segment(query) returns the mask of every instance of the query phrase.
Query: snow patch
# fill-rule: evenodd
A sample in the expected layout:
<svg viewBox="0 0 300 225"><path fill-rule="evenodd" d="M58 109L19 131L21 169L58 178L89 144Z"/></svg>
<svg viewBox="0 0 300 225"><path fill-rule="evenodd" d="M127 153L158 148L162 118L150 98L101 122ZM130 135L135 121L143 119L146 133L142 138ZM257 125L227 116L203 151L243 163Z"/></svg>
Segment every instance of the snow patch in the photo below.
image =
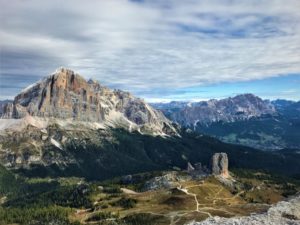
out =
<svg viewBox="0 0 300 225"><path fill-rule="evenodd" d="M51 138L50 140L52 144L61 150L62 150L62 148L61 144L57 141L55 139Z"/></svg>

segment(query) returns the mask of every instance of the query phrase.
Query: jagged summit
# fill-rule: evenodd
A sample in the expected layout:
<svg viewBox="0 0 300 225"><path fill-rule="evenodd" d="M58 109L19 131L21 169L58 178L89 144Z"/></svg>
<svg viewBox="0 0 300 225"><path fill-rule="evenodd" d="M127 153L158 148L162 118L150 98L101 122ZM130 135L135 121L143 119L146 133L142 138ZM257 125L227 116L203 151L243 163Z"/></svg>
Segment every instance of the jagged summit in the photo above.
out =
<svg viewBox="0 0 300 225"><path fill-rule="evenodd" d="M90 84L99 84L99 82L98 81L93 79L89 79L88 82Z"/></svg>
<svg viewBox="0 0 300 225"><path fill-rule="evenodd" d="M80 75L69 69L63 68L58 68L56 72L33 84L26 88L14 98L13 103L9 103L3 108L2 118L11 119L11 118L18 119L28 116L48 118L67 119L72 119L76 121L83 121L103 123L110 123L110 125L124 127L132 129L144 130L148 130L161 133L167 133L172 130L175 131L168 119L165 118L163 114L157 111L147 104L141 99L134 97L130 93L119 90L112 90L102 85L98 82L94 80L87 81Z"/></svg>
<svg viewBox="0 0 300 225"><path fill-rule="evenodd" d="M159 109L163 111L170 119L179 123L183 125L194 125L198 123L205 125L220 121L227 122L231 122L250 119L251 118L260 116L266 114L274 115L276 112L275 107L269 102L271 101L264 100L259 97L249 93L245 94L241 94L234 97L231 97L219 100L213 99L206 101L193 102L189 104L187 103L181 103L157 104L153 104L154 107Z"/></svg>
<svg viewBox="0 0 300 225"><path fill-rule="evenodd" d="M244 94L239 94L233 97L230 98L235 99L242 99L240 98L249 99L261 99L261 98L251 93L242 93Z"/></svg>

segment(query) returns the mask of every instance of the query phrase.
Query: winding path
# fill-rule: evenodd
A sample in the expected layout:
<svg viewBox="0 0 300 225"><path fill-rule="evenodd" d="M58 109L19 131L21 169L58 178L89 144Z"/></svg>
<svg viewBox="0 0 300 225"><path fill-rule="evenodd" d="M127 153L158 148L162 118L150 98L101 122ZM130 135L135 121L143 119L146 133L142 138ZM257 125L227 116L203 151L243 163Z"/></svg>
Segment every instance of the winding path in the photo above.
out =
<svg viewBox="0 0 300 225"><path fill-rule="evenodd" d="M194 197L196 205L196 210L194 210L200 213L208 215L210 217L212 217L212 215L208 212L200 210L199 209L199 205L200 205L197 198L197 195L193 193L190 193L187 188L182 188L181 184L179 187L176 188L181 191L190 196ZM199 186L201 185L196 185ZM190 186L193 187L195 186Z"/></svg>

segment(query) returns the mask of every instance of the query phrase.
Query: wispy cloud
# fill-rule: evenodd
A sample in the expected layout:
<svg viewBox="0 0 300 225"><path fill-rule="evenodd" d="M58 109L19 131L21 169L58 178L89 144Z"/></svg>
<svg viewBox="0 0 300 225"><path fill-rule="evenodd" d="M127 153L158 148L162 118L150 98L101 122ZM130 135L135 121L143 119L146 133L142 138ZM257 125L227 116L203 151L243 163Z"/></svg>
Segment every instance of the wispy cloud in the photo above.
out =
<svg viewBox="0 0 300 225"><path fill-rule="evenodd" d="M57 0L46 1L30 0L24 1L16 0L8 1L0 0L0 12L1 84L9 77L20 81L29 75L30 79L24 79L28 84L61 66L69 67L88 77L92 77L109 86L128 90L150 98L149 92L156 90L171 92L176 89L226 82L233 82L254 80L300 73L300 2L296 0L251 0L247 1L217 0L157 1L159 0L131 1L119 0L103 1ZM14 89L1 85L1 95L9 96Z"/></svg>

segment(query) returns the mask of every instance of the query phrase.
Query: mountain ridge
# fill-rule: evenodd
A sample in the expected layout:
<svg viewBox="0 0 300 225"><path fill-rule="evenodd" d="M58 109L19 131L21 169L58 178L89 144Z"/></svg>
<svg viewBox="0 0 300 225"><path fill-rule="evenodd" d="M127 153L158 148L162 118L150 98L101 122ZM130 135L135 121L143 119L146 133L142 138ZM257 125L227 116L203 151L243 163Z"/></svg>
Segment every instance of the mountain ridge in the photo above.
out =
<svg viewBox="0 0 300 225"><path fill-rule="evenodd" d="M169 120L160 112L154 109L143 100L135 97L128 92L117 90L111 90L98 82L91 80L87 81L78 74L71 70L63 68L60 68L54 73L29 86L23 90L15 97L13 103L9 102L2 107L2 119L21 119L29 116L34 117L66 119L72 119L75 121L81 121L103 123L107 123L111 125L124 127L127 129L135 129L144 132L156 134L176 134L176 131Z"/></svg>
<svg viewBox="0 0 300 225"><path fill-rule="evenodd" d="M113 91L92 80L88 81L68 69L60 69L55 73L27 88L17 96L12 103L8 102L0 120L0 163L8 168L30 176L78 176L93 179L103 179L126 174L165 169L176 167L181 168L186 166L187 160L192 163L199 162L207 164L213 153L222 151L228 154L231 159L232 166L236 168L260 168L272 171L295 175L299 174L299 166L293 162L299 158L298 152L292 152L272 154L239 145L226 144L214 138L198 134L186 129L181 128L169 120L160 112L154 109L142 100L133 96L129 93L118 90Z"/></svg>
<svg viewBox="0 0 300 225"><path fill-rule="evenodd" d="M213 122L223 121L226 122L232 122L236 120L243 120L248 119L253 117L257 117L266 114L275 115L276 113L275 108L269 100L264 100L259 97L254 95L255 94L247 93L246 94L242 94L231 97L218 100L216 99L211 99L207 101L191 102L180 102L173 101L169 103L152 103L151 105L156 108L162 110L172 120L184 125L191 125L196 123L194 122L198 122L202 124L209 124Z"/></svg>
<svg viewBox="0 0 300 225"><path fill-rule="evenodd" d="M252 94L245 94L219 100L213 99L208 101L192 102L180 102L160 103L152 104L153 107L161 111L171 120L200 133L215 137L225 142L244 145L260 149L269 150L288 148L300 148L299 138L300 110L300 101L296 102L285 100L264 100Z"/></svg>

